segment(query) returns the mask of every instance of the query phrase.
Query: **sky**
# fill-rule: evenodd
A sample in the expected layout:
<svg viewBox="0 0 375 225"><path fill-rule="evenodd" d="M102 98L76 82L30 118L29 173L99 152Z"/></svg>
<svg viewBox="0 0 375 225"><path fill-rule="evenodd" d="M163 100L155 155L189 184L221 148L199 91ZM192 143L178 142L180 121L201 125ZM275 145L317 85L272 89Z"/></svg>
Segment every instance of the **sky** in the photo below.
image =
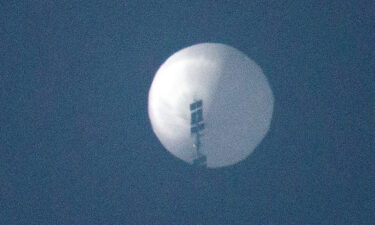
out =
<svg viewBox="0 0 375 225"><path fill-rule="evenodd" d="M0 224L370 224L375 222L375 70L375 4L372 0L291 1L206 1L114 1L59 1L45 0L23 1L0 1ZM160 143L152 130L147 111L148 92L155 72L168 57L180 49L202 42L223 43L237 48L256 62L267 77L275 97L274 111L270 129L264 140L247 159L231 167L199 170L169 154Z"/></svg>

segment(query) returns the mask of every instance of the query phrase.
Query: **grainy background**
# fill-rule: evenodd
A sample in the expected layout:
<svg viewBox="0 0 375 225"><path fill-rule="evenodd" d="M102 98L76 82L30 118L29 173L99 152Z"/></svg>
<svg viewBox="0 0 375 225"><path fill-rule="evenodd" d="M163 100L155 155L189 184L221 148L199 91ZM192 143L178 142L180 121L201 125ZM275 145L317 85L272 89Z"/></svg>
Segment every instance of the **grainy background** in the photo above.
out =
<svg viewBox="0 0 375 225"><path fill-rule="evenodd" d="M375 218L375 146L375 59L375 1L334 0L326 1L141 1L54 1L50 0L4 1L0 2L0 224L289 224L374 224ZM249 158L236 165L222 169L197 171L168 153L153 134L147 113L148 91L156 71L166 58L180 49L201 42L218 42L230 45L242 51L259 64L267 77L275 95L275 107L270 132Z"/></svg>

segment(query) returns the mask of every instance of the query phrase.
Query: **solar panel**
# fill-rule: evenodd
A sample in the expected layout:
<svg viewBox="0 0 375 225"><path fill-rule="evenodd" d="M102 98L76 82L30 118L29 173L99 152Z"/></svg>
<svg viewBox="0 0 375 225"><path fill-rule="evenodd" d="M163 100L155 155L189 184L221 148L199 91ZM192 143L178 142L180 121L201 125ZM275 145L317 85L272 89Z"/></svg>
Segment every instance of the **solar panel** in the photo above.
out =
<svg viewBox="0 0 375 225"><path fill-rule="evenodd" d="M196 102L196 106L197 108L201 108L202 106L202 100L200 100Z"/></svg>
<svg viewBox="0 0 375 225"><path fill-rule="evenodd" d="M198 108L201 108L202 106L202 100L199 100L191 104L190 105L190 110L192 111Z"/></svg>
<svg viewBox="0 0 375 225"><path fill-rule="evenodd" d="M196 108L196 103L192 103L191 105L190 103L190 110L192 111L196 109L197 107Z"/></svg>
<svg viewBox="0 0 375 225"><path fill-rule="evenodd" d="M206 156L201 152L200 147L201 146L200 141L200 131L204 130L203 115L203 110L202 106L203 104L202 99L190 104L191 118L191 135L195 135L195 139L194 148L196 149L197 153L197 157L194 161L194 164L198 166L205 166L206 164Z"/></svg>
<svg viewBox="0 0 375 225"><path fill-rule="evenodd" d="M191 125L193 125L203 121L203 113L202 109L198 109L197 111L192 112L191 117Z"/></svg>
<svg viewBox="0 0 375 225"><path fill-rule="evenodd" d="M205 124L202 123L198 124L194 126L191 127L191 133L193 134L200 133L198 132L204 129L204 125Z"/></svg>
<svg viewBox="0 0 375 225"><path fill-rule="evenodd" d="M198 127L196 126L192 127L191 128L191 134L194 134L199 132Z"/></svg>

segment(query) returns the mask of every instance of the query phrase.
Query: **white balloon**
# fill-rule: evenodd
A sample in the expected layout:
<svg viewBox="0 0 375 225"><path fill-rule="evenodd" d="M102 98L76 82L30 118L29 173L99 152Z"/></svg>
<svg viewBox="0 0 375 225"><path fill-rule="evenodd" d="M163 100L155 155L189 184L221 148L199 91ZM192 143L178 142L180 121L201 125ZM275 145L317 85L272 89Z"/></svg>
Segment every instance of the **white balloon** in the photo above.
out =
<svg viewBox="0 0 375 225"><path fill-rule="evenodd" d="M191 164L198 155L194 146L195 137L190 134L191 123L190 104L197 100L203 100L203 116L205 127L200 138L201 142L201 150L207 158L207 167L214 168L232 165L248 157L262 140L268 131L270 126L273 110L273 94L265 76L259 66L240 51L227 45L214 43L203 43L184 48L171 56L162 65L156 73L149 92L149 100L148 111L153 130L165 148L175 156Z"/></svg>

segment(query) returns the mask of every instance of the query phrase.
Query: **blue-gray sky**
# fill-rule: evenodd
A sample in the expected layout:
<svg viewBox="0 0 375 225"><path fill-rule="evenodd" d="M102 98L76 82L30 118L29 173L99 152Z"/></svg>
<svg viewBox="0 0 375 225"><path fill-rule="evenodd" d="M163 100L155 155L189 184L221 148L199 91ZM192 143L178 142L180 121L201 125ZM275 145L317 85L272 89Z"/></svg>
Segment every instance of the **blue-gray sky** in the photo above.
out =
<svg viewBox="0 0 375 225"><path fill-rule="evenodd" d="M33 1L0 1L0 224L373 224L375 220L375 146L375 59L375 4L372 0L356 1L150 1L62 1L37 0ZM259 64L268 78L275 96L275 107L270 132L249 158L234 166L215 170L197 171L168 153L153 134L147 113L148 91L156 70L172 54L182 48L201 42L217 42L230 45L242 51Z"/></svg>

